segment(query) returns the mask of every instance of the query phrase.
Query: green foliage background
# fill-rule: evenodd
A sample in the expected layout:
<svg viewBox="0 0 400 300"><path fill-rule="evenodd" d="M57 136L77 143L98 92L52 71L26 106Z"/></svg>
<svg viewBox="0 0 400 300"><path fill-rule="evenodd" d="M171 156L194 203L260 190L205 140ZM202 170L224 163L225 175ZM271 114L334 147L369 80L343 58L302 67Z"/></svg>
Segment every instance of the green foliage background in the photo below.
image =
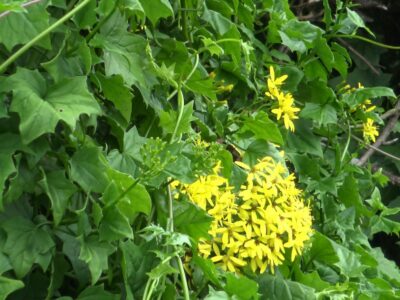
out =
<svg viewBox="0 0 400 300"><path fill-rule="evenodd" d="M371 81L363 56L375 67L389 46L375 42L374 35L349 1L321 1L322 18L312 23L297 16L288 1L270 0L99 0L43 0L21 10L22 1L7 0L0 3L0 13L11 10L10 14L0 17L0 224L0 299L141 299L149 288L157 299L187 299L186 284L193 299L400 299L400 271L393 261L386 258L381 248L371 246L370 241L376 233L398 234L400 230L398 201L392 185L384 190L388 198L382 201L380 189L389 183L380 166L398 172L398 158L375 154L373 158L374 165L357 166L357 160L366 149L358 121L370 116L383 128L388 120L380 117L396 105L396 94L389 88L374 85L389 85L390 75L384 74ZM208 174L218 160L222 161L224 175L239 189L244 176L233 162L241 156L246 163L252 164L265 155L277 156L277 146L284 151L288 166L294 172L313 209L315 231L301 258L278 267L275 272L258 275L247 272L237 275L221 271L210 262L197 255L196 242L206 236L211 217L188 201L169 203L167 187L172 178L189 184L200 174ZM284 88L293 94L301 111L294 133L288 132L270 111L270 102L264 95L269 65L289 77ZM351 113L367 99L373 99L379 114ZM340 90L344 80L355 86L359 80L367 87L345 95ZM399 147L394 144L383 147L385 153L397 155ZM212 144L206 151L195 143L199 138ZM181 261L190 256L191 260L183 270ZM348 42L363 55L349 51ZM399 136L398 122L391 137Z"/></svg>

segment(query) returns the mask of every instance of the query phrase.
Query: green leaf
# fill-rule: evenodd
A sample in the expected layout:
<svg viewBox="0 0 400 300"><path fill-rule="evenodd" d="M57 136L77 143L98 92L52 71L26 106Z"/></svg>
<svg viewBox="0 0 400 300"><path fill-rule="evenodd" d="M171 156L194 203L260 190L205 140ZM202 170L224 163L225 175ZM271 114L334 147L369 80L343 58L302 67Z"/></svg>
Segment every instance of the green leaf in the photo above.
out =
<svg viewBox="0 0 400 300"><path fill-rule="evenodd" d="M316 43L315 50L321 60L325 66L328 70L329 71L331 71L335 61L334 58L334 54L333 54L331 49L327 43L327 40L324 38L319 38Z"/></svg>
<svg viewBox="0 0 400 300"><path fill-rule="evenodd" d="M383 87L373 87L369 88L361 88L351 93L345 94L343 97L344 102L348 104L351 108L354 108L358 105L364 102L365 100L380 97L385 97L396 98L396 96L391 88Z"/></svg>
<svg viewBox="0 0 400 300"><path fill-rule="evenodd" d="M154 268L148 273L147 274L150 279L156 280L161 278L166 275L179 273L177 269L173 267L168 262L166 263L161 263Z"/></svg>
<svg viewBox="0 0 400 300"><path fill-rule="evenodd" d="M50 200L52 205L52 211L55 225L59 224L61 220L68 205L68 202L71 196L77 191L77 187L69 180L65 176L65 172L62 170L42 174L44 177L39 183L43 188Z"/></svg>
<svg viewBox="0 0 400 300"><path fill-rule="evenodd" d="M6 154L0 153L0 167L1 165L0 172L0 190L1 188L0 197L0 210L4 209L3 208L3 196L4 184L7 179L12 173L16 171L12 157L11 152L10 154Z"/></svg>
<svg viewBox="0 0 400 300"><path fill-rule="evenodd" d="M120 211L118 207L112 206L114 207L109 207L104 209L102 214L103 216L101 220L100 228L99 229L100 239L110 242L121 239L128 238L133 238L133 232L128 218L122 213Z"/></svg>
<svg viewBox="0 0 400 300"><path fill-rule="evenodd" d="M101 150L97 147L83 147L76 152L73 156L70 161L71 169L71 178L79 184L85 191L90 192L103 192L107 186L109 181L106 171L108 166L107 167L107 162Z"/></svg>
<svg viewBox="0 0 400 300"><path fill-rule="evenodd" d="M19 68L16 73L8 78L6 82L9 90L13 90L13 98L10 110L19 114L21 121L19 126L22 138L25 143L28 143L45 133L53 132L58 121L62 120L74 130L76 122L81 114L101 114L100 107L92 95L87 88L86 77L75 77L66 79L62 82L54 85L48 86L45 80L38 71L32 71L25 69Z"/></svg>
<svg viewBox="0 0 400 300"><path fill-rule="evenodd" d="M51 251L55 245L49 233L41 227L36 226L31 221L19 216L3 222L1 227L7 232L7 239L3 249L3 252L8 255L11 264L18 278L24 277L32 267L35 262L41 265L42 269L46 270L52 256Z"/></svg>
<svg viewBox="0 0 400 300"><path fill-rule="evenodd" d="M339 200L347 207L352 207L356 208L357 216L363 215L370 215L363 203L360 196L358 187L358 183L354 177L350 174L346 176L346 177L343 184L340 188L338 192Z"/></svg>
<svg viewBox="0 0 400 300"><path fill-rule="evenodd" d="M173 16L174 13L170 3L168 0L154 0L150 1L144 0L140 0L141 6L143 7L146 17L150 20L153 25L157 25L156 24L159 19L168 17Z"/></svg>
<svg viewBox="0 0 400 300"><path fill-rule="evenodd" d="M225 276L227 281L224 288L226 292L230 295L234 295L244 300L254 299L258 299L258 283L244 276L237 275L235 274L229 273Z"/></svg>
<svg viewBox="0 0 400 300"><path fill-rule="evenodd" d="M208 8L204 7L204 11L202 17L202 19L209 23L216 32L221 36L228 32L234 24L228 19L219 13L215 11L207 9Z"/></svg>
<svg viewBox="0 0 400 300"><path fill-rule="evenodd" d="M209 293L204 299L205 300L231 300L232 298L224 291L217 291L212 288L212 286L209 287L210 292Z"/></svg>
<svg viewBox="0 0 400 300"><path fill-rule="evenodd" d="M277 162L282 162L284 166L282 155L281 157L278 150L270 143L266 142L262 140L256 140L250 144L246 149L246 151L243 157L243 162L251 166L255 165L259 160L260 159L266 156L271 156Z"/></svg>
<svg viewBox="0 0 400 300"><path fill-rule="evenodd" d="M12 13L6 17L0 18L0 43L4 44L7 50L11 51L16 45L26 44L44 30L49 27L49 15L46 10L47 3L45 2L30 6L28 11L17 13ZM36 44L46 49L51 49L50 37L47 35Z"/></svg>
<svg viewBox="0 0 400 300"><path fill-rule="evenodd" d="M316 43L322 34L322 30L318 27L312 24L308 21L299 21L296 19L292 19L284 24L279 32L283 44L287 46L291 51L296 51L302 53L306 52L306 50L317 46Z"/></svg>
<svg viewBox="0 0 400 300"><path fill-rule="evenodd" d="M107 242L100 242L97 236L91 236L86 239L82 237L80 238L81 244L81 248L79 258L87 263L91 274L91 280L92 284L95 284L103 271L108 269L108 256L115 251L115 248Z"/></svg>
<svg viewBox="0 0 400 300"><path fill-rule="evenodd" d="M8 295L15 291L24 287L24 283L22 281L18 280L11 279L3 276L0 276L0 300L6 300Z"/></svg>
<svg viewBox="0 0 400 300"><path fill-rule="evenodd" d="M100 34L98 34L91 40L90 45L96 47L101 48L104 53L103 55L105 71L105 75L109 77L113 75L121 75L125 83L129 86L133 84L137 86L147 103L150 101L150 89L154 82L154 76L148 73L148 63L146 51L147 42L142 36L130 33L126 29L128 25L125 19L117 10L100 29Z"/></svg>
<svg viewBox="0 0 400 300"><path fill-rule="evenodd" d="M107 187L102 198L107 208L117 205L121 213L127 217L132 222L137 213L141 212L149 216L151 209L151 198L145 187L129 175L110 169L108 172L111 183Z"/></svg>
<svg viewBox="0 0 400 300"><path fill-rule="evenodd" d="M242 132L250 131L254 134L255 138L264 140L270 142L276 143L282 145L283 141L281 134L278 128L274 122L270 120L265 112L260 111L254 117L245 118L243 126L240 130Z"/></svg>
<svg viewBox="0 0 400 300"><path fill-rule="evenodd" d="M314 135L310 128L312 128L311 124L302 120L295 122L296 133L289 132L287 136L287 144L292 152L298 153L299 152L303 152L315 155L321 157L323 156L321 145L321 138Z"/></svg>
<svg viewBox="0 0 400 300"><path fill-rule="evenodd" d="M118 75L110 77L106 77L100 74L98 76L101 84L101 88L104 93L105 97L109 100L114 103L115 106L119 111L125 119L128 123L130 120L132 109L132 100L133 96L129 88L125 86L124 82L122 77Z"/></svg>
<svg viewBox="0 0 400 300"><path fill-rule="evenodd" d="M178 119L178 112L174 110L167 111L161 111L159 116L160 120L159 124L165 134L171 134L174 132ZM176 136L180 136L181 134L191 132L191 122L193 119L193 101L192 101L184 105L183 112L180 122L176 131Z"/></svg>
<svg viewBox="0 0 400 300"><path fill-rule="evenodd" d="M309 287L299 283L284 279L278 276L274 276L266 274L261 276L258 282L263 299L278 300L284 299L291 300L306 300L317 299L313 289Z"/></svg>
<svg viewBox="0 0 400 300"><path fill-rule="evenodd" d="M75 23L80 29L88 29L97 22L96 11L97 1L95 0L90 0L88 4L85 7L85 9L79 11L75 14L74 15L72 19Z"/></svg>
<svg viewBox="0 0 400 300"><path fill-rule="evenodd" d="M174 204L174 224L179 231L188 235L196 241L203 237L208 238L208 232L212 219L206 212L198 207L191 203L185 202L179 202Z"/></svg>
<svg viewBox="0 0 400 300"><path fill-rule="evenodd" d="M117 300L121 299L121 296L117 294L113 294L109 292L104 290L103 284L102 284L98 286L90 286L80 293L77 299L78 300Z"/></svg>
<svg viewBox="0 0 400 300"><path fill-rule="evenodd" d="M337 115L336 111L334 107L328 104L324 105L322 105L315 103L311 103L307 102L304 107L300 113L300 117L311 119L316 121L319 125L336 124L337 122Z"/></svg>

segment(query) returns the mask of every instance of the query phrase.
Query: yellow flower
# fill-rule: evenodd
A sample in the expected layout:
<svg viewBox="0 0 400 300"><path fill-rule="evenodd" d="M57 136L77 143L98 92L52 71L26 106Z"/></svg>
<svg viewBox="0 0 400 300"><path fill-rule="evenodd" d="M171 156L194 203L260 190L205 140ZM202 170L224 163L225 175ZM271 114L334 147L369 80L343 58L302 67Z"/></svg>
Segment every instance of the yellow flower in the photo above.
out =
<svg viewBox="0 0 400 300"><path fill-rule="evenodd" d="M365 141L369 142L370 141L375 142L376 138L376 136L379 136L379 133L377 129L376 125L374 125L374 121L372 119L368 118L367 117L367 121L363 123L363 134Z"/></svg>
<svg viewBox="0 0 400 300"><path fill-rule="evenodd" d="M289 93L283 94L285 93L279 93L278 96L278 107L274 109L272 109L272 113L276 114L279 121L282 117L284 121L284 125L286 129L290 129L292 131L296 130L295 129L294 124L292 120L297 119L299 118L295 115L301 110L293 105L294 101L293 96Z"/></svg>
<svg viewBox="0 0 400 300"><path fill-rule="evenodd" d="M241 161L235 163L248 173L247 179L236 194L225 178L218 176L219 166L215 167L211 175L200 177L194 183L187 185L173 183L183 194L187 194L190 200L206 210L208 214L214 218L208 232L211 237L211 241L201 240L198 245L198 251L201 256L208 258L223 269L232 272L238 272L247 265L255 272L264 273L268 267L272 274L275 268L284 262L286 253L289 253L292 261L302 253L302 249L312 233L312 220L310 208L304 204L301 190L296 188L294 175L288 173L283 163L276 163L270 156L261 159L251 167Z"/></svg>
<svg viewBox="0 0 400 300"><path fill-rule="evenodd" d="M268 91L264 94L266 94L266 96L273 98L277 98L279 93L279 88L289 76L285 75L275 78L275 71L273 67L271 65L269 69L270 75L271 76L267 79L267 83Z"/></svg>

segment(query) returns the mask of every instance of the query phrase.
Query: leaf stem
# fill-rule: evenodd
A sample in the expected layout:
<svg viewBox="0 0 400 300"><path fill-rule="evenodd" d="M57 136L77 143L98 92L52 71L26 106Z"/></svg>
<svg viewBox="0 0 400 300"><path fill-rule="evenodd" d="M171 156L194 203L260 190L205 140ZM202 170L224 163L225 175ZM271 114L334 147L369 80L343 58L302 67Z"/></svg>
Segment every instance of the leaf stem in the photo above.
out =
<svg viewBox="0 0 400 300"><path fill-rule="evenodd" d="M177 259L179 268L180 276L181 276L182 286L184 293L184 299L186 300L190 300L190 296L188 286L184 269L183 264L180 257L177 254Z"/></svg>
<svg viewBox="0 0 400 300"><path fill-rule="evenodd" d="M400 50L400 46L397 46L389 45L372 40L358 35L337 34L336 34L330 34L332 35L327 35L327 37L336 38L343 38L358 39L371 44L375 45L379 47L385 48L393 50Z"/></svg>
<svg viewBox="0 0 400 300"><path fill-rule="evenodd" d="M351 128L349 122L348 124L348 135L345 147L343 150L343 152L340 160L340 164L342 165L346 154L348 150L350 144L351 138Z"/></svg>
<svg viewBox="0 0 400 300"><path fill-rule="evenodd" d="M5 61L0 65L0 74L2 74L7 68L10 65L35 44L40 40L47 35L56 28L72 17L75 14L88 4L91 0L83 0L83 1L76 6L76 7L66 14L60 19L51 25L43 31L36 36L26 44L17 51Z"/></svg>

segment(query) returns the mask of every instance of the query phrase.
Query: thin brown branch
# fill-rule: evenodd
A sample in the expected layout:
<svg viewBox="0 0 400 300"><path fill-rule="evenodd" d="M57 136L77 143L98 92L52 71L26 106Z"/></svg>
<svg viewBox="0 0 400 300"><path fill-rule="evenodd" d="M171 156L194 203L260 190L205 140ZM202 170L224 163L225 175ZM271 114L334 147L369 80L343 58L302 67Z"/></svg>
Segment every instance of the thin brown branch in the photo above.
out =
<svg viewBox="0 0 400 300"><path fill-rule="evenodd" d="M392 116L400 111L400 108L393 108L387 111L379 117L383 120L384 120Z"/></svg>
<svg viewBox="0 0 400 300"><path fill-rule="evenodd" d="M359 52L348 43L341 38L338 38L339 41L352 52L364 62L371 70L374 74L379 75L380 75L379 69L378 71L370 62L369 62L367 58L366 58Z"/></svg>
<svg viewBox="0 0 400 300"><path fill-rule="evenodd" d="M365 164L368 160L374 153L375 152L379 152L387 156L400 161L400 158L399 158L379 149L379 148L386 140L397 123L397 121L400 115L400 110L398 110L400 107L400 101L398 101L395 107L397 111L392 117L389 121L384 129L379 136L374 144L368 146L369 149L365 152L356 164L356 165L361 166Z"/></svg>
<svg viewBox="0 0 400 300"><path fill-rule="evenodd" d="M43 0L33 0L28 2L27 2L21 5L22 8L26 8L30 6L38 3L42 1ZM13 11L9 10L7 11L6 11L0 14L0 19L8 15Z"/></svg>

